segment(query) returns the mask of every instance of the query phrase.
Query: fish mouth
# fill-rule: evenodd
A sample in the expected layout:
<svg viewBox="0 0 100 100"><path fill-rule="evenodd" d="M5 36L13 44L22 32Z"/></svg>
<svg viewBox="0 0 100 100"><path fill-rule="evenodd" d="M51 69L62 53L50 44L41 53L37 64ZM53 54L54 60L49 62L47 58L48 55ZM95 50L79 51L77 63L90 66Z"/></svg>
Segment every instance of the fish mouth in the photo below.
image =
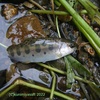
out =
<svg viewBox="0 0 100 100"><path fill-rule="evenodd" d="M74 43L67 43L67 45L71 48L77 48L76 44Z"/></svg>
<svg viewBox="0 0 100 100"><path fill-rule="evenodd" d="M75 51L77 50L77 47L74 47L72 48L74 52Z"/></svg>

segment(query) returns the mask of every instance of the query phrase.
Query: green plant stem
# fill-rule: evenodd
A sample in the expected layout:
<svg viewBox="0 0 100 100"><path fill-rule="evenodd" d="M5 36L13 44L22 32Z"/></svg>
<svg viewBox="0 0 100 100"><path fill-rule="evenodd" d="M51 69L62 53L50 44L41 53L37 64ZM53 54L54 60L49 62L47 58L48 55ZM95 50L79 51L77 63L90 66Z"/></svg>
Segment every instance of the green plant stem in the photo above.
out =
<svg viewBox="0 0 100 100"><path fill-rule="evenodd" d="M57 69L56 68L52 68L51 66L41 63L37 63L37 64L50 70L53 71L57 72L57 73L65 75L65 72Z"/></svg>
<svg viewBox="0 0 100 100"><path fill-rule="evenodd" d="M90 6L89 5L87 2L89 0L78 0L86 9L91 16L89 17L93 16L92 17L96 14L96 10L95 12L96 8L95 10Z"/></svg>
<svg viewBox="0 0 100 100"><path fill-rule="evenodd" d="M86 9L91 16L89 17L93 16L92 17L96 14L96 10L97 12L98 8L92 4L89 0L78 0L78 2L80 2Z"/></svg>
<svg viewBox="0 0 100 100"><path fill-rule="evenodd" d="M52 88L51 89L50 100L53 100L54 91L56 86L56 77L54 72L52 70L51 72L53 79Z"/></svg>
<svg viewBox="0 0 100 100"><path fill-rule="evenodd" d="M40 86L33 84L27 82L20 79L17 79L13 84L6 89L0 93L0 97L3 97L5 94L18 85L26 86L32 88L44 91L45 92L50 93L52 91L50 89ZM54 91L54 95L61 97L68 100L76 100L66 95L56 91Z"/></svg>
<svg viewBox="0 0 100 100"><path fill-rule="evenodd" d="M61 37L58 24L58 16L56 16L56 26L58 34L58 37L61 38Z"/></svg>
<svg viewBox="0 0 100 100"><path fill-rule="evenodd" d="M92 21L96 21L100 26L100 12L97 10L100 9L91 2L92 1L86 0L78 0L84 7L87 11L89 16L91 17Z"/></svg>
<svg viewBox="0 0 100 100"><path fill-rule="evenodd" d="M62 15L69 15L67 12L63 11L57 11L45 10L28 10L31 12L41 14L49 14Z"/></svg>
<svg viewBox="0 0 100 100"><path fill-rule="evenodd" d="M85 37L87 37L87 38L89 42L95 50L100 57L100 49L93 40L85 30L81 27L77 21L73 18L74 23L75 23L81 32L84 33Z"/></svg>
<svg viewBox="0 0 100 100"><path fill-rule="evenodd" d="M68 4L66 0L59 0L59 1L65 8L72 16L77 22L78 24L79 22L79 24L88 34L93 40L97 45L100 49L100 38L98 36L92 29L81 17L72 7ZM83 34L84 34L84 33L83 32Z"/></svg>
<svg viewBox="0 0 100 100"><path fill-rule="evenodd" d="M50 14L54 15L52 14L57 15L67 15L65 16L69 15L69 13L64 11L58 11L46 10L28 10L31 12L41 14ZM87 14L87 11L85 10L83 10L78 13L82 14Z"/></svg>
<svg viewBox="0 0 100 100"><path fill-rule="evenodd" d="M54 2L59 8L61 4L57 1L59 0L54 0Z"/></svg>
<svg viewBox="0 0 100 100"><path fill-rule="evenodd" d="M99 9L98 8L97 6L93 4L90 0L83 0L88 4L95 10Z"/></svg>
<svg viewBox="0 0 100 100"><path fill-rule="evenodd" d="M1 43L0 42L0 46L5 47L3 48L7 48L7 46Z"/></svg>

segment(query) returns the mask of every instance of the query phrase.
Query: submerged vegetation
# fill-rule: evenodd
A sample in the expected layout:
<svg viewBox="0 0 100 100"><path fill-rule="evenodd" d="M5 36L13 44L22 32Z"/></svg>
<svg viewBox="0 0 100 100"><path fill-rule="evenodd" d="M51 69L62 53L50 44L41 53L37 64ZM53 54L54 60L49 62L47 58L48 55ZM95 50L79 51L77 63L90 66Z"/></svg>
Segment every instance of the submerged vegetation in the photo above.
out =
<svg viewBox="0 0 100 100"><path fill-rule="evenodd" d="M84 100L82 99L91 100L99 100L100 98L100 42L100 21L99 17L100 17L99 7L94 4L89 0L30 0L23 3L17 4L3 5L2 9L2 16L6 18L6 14L10 19L4 19L7 23L11 23L6 33L6 37L11 40L12 44L13 44L12 51L14 50L15 44L22 43L26 44L30 44L33 40L27 42L27 38L32 37L36 40L35 38L51 38L55 40L56 38L69 39L72 43L72 48L74 42L77 50L71 54L63 57L57 60L49 61L44 63L38 62L31 63L27 62L25 63L19 62L12 64L4 73L1 69L0 74L0 78L4 80L0 84L0 98L6 100L9 98L14 99L37 100L48 100L46 99L55 100L53 99L60 100ZM9 13L9 15L6 11L10 12L16 8L19 12L13 14ZM1 46L5 48L7 47L2 43L0 43L0 47ZM4 11L8 5L8 10ZM20 17L14 17L20 14ZM26 51L29 49L25 47ZM4 76L5 73L5 78Z"/></svg>

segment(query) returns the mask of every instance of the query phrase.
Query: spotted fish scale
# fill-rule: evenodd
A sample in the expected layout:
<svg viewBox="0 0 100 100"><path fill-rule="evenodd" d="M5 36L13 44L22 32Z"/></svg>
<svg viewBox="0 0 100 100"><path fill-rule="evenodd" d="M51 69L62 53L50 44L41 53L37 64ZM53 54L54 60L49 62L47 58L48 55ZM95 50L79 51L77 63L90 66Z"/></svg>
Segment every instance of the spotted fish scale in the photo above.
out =
<svg viewBox="0 0 100 100"><path fill-rule="evenodd" d="M72 45L73 44L69 41L66 41L65 39L65 41L61 39L53 39L49 38L45 39L46 38L42 39L37 39L29 38L27 39L23 42L19 44L15 45L12 45L7 48L7 52L8 52L10 58L15 61L20 62L28 63L33 62L45 62L58 59L63 57L71 53L75 50L75 47L71 47Z"/></svg>

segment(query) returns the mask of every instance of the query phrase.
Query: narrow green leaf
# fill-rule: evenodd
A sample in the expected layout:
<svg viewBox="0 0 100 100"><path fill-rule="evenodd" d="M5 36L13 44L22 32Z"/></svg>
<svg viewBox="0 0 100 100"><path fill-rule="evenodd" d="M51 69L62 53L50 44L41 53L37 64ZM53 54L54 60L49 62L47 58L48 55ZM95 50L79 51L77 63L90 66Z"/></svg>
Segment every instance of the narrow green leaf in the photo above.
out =
<svg viewBox="0 0 100 100"><path fill-rule="evenodd" d="M67 79L67 84L73 83L75 81L74 77L74 73L72 69L72 67L70 63L67 58L68 57L64 57L65 62L66 66L67 73L66 71Z"/></svg>
<svg viewBox="0 0 100 100"><path fill-rule="evenodd" d="M83 65L74 58L72 56L68 55L67 57L71 64L73 68L73 69L77 71L79 75L81 75L85 77L89 77L91 75L90 71L86 69Z"/></svg>

